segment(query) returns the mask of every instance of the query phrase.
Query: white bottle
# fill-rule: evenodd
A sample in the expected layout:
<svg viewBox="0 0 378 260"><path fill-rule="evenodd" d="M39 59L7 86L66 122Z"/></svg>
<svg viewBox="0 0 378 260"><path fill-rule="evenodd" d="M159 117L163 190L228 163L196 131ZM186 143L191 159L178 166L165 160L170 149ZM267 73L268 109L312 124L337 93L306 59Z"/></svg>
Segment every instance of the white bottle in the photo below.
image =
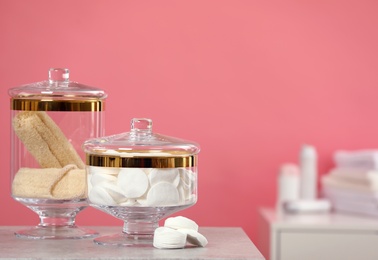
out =
<svg viewBox="0 0 378 260"><path fill-rule="evenodd" d="M300 200L313 200L317 199L317 156L316 151L314 147L309 145L303 145L300 154Z"/></svg>
<svg viewBox="0 0 378 260"><path fill-rule="evenodd" d="M281 211L284 203L290 201L295 201L299 199L299 168L296 164L286 163L281 166L278 178L278 185L277 210Z"/></svg>

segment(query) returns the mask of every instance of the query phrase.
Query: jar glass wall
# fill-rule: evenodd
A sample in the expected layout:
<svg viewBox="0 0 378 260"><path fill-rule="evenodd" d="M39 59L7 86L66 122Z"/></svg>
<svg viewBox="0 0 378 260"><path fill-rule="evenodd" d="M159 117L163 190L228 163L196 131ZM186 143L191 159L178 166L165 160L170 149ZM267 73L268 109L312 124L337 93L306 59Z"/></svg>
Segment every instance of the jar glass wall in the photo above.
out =
<svg viewBox="0 0 378 260"><path fill-rule="evenodd" d="M152 246L153 234L158 225L158 221L171 214L194 205L197 201L197 189L198 159L199 147L197 143L152 133L152 120L135 118L131 122L131 131L107 137L91 140L84 143L84 149L86 153L88 200L90 205L124 221L122 232L109 236L98 237L94 240L97 244L106 245L129 246Z"/></svg>
<svg viewBox="0 0 378 260"><path fill-rule="evenodd" d="M95 231L80 228L75 225L75 215L88 206L85 167L85 155L81 148L83 142L89 138L96 138L104 135L104 103L106 95L103 90L83 85L69 80L69 69L55 69L50 69L48 80L16 87L9 90L11 98L11 187L12 197L38 214L41 222L36 226L15 232L17 236L35 239L64 238L82 238L96 235Z"/></svg>

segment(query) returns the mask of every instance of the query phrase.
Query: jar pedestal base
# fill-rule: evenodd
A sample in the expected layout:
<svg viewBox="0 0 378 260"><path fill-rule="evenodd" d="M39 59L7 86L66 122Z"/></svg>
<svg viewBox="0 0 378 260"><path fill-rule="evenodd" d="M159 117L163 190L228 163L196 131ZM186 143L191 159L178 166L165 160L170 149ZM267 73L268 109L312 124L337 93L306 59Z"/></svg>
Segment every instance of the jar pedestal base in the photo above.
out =
<svg viewBox="0 0 378 260"><path fill-rule="evenodd" d="M16 236L21 238L36 239L79 239L93 237L99 234L95 231L79 227L75 225L75 219L77 214L88 206L86 199L60 200L47 199L14 197L15 200L23 204L39 215L40 223L36 226L15 232Z"/></svg>
<svg viewBox="0 0 378 260"><path fill-rule="evenodd" d="M93 242L99 245L115 246L136 247L152 247L153 245L153 235L130 235L123 233L119 233L121 234L117 234L106 236L96 237Z"/></svg>
<svg viewBox="0 0 378 260"><path fill-rule="evenodd" d="M40 225L34 227L22 230L15 232L16 237L31 239L80 239L93 237L99 234L96 231L88 229L78 227L74 225L72 226L38 226Z"/></svg>

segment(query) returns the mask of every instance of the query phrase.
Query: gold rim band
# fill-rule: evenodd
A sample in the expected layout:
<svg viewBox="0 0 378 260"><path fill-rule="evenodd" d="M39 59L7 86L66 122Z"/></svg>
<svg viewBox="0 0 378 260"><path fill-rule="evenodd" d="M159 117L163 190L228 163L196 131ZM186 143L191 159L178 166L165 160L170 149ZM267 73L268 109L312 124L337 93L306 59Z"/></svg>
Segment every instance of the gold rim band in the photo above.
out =
<svg viewBox="0 0 378 260"><path fill-rule="evenodd" d="M32 111L104 111L104 101L95 99L93 100L43 100L21 99L11 99L11 110Z"/></svg>
<svg viewBox="0 0 378 260"><path fill-rule="evenodd" d="M92 166L106 167L129 168L171 168L188 167L192 167L197 166L197 162L198 160L197 155L193 155L185 157L152 157L148 158L142 157L122 157L87 154L86 157L86 161L87 165Z"/></svg>

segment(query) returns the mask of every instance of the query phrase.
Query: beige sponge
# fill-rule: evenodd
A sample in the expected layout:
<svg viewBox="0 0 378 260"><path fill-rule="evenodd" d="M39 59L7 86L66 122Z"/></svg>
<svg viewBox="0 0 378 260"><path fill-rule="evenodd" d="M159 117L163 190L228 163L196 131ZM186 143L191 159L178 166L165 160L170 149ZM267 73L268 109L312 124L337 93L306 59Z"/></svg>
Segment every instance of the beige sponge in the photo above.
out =
<svg viewBox="0 0 378 260"><path fill-rule="evenodd" d="M68 165L63 168L44 168L40 169L34 168L21 168L16 174L13 180L12 187L12 195L16 197L31 198L56 199L67 199L86 198L86 175L85 170L79 169L74 165Z"/></svg>
<svg viewBox="0 0 378 260"><path fill-rule="evenodd" d="M48 115L46 112L36 111L24 111L17 114L13 119L13 128L15 132L27 149L33 156L35 158L42 168L61 168L69 164L75 164L79 169L84 169L85 165L70 142L67 139L62 131Z"/></svg>

